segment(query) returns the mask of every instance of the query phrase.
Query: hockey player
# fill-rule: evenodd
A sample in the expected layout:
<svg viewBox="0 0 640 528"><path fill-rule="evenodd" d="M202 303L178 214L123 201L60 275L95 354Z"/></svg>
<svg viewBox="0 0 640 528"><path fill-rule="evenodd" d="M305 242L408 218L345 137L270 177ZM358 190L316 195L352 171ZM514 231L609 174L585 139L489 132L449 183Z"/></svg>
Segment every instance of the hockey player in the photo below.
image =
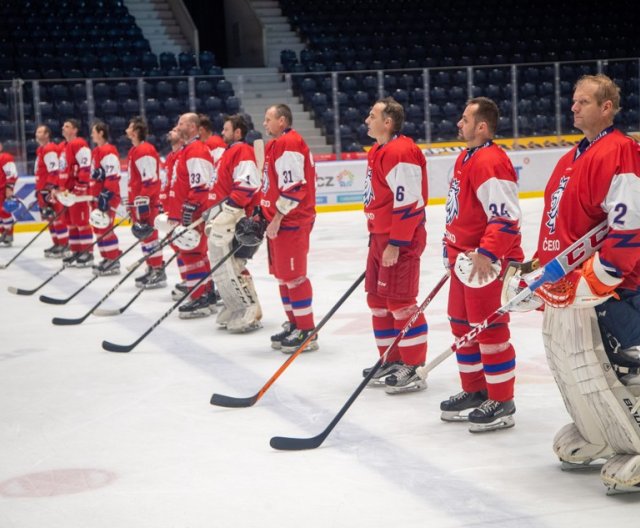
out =
<svg viewBox="0 0 640 528"><path fill-rule="evenodd" d="M211 205L222 204L222 211L207 225L210 258L216 263L232 250L236 242L234 236L236 225L241 218L252 215L254 199L260 186L260 177L253 148L245 142L248 127L245 119L240 114L225 117L223 132L223 139L228 146L221 157L210 196ZM260 321L262 313L251 275L246 268L246 261L257 251L258 245L251 248L242 247L213 274L224 305L217 317L217 324L225 328L232 333L244 333L261 327Z"/></svg>
<svg viewBox="0 0 640 528"><path fill-rule="evenodd" d="M49 227L53 245L43 251L46 258L62 258L70 254L68 246L68 231L64 216L60 214L65 207L54 198L59 185L59 147L51 141L51 131L47 125L39 125L35 132L35 138L39 145L36 152L35 177L36 195L42 219L48 221L58 215Z"/></svg>
<svg viewBox="0 0 640 528"><path fill-rule="evenodd" d="M199 135L202 141L204 141L211 154L214 165L214 169L217 167L223 154L226 149L227 145L224 139L219 135L213 131L213 126L210 118L205 114L199 114L200 124L198 130Z"/></svg>
<svg viewBox="0 0 640 528"><path fill-rule="evenodd" d="M458 339L501 306L502 282L497 280L501 268L510 260L523 261L520 227L521 213L518 197L517 175L507 155L493 140L499 117L498 106L491 100L483 96L469 100L458 123L459 138L465 142L467 147L456 160L446 203L446 228L444 238L445 265L453 271L449 290L448 315L453 335ZM505 315L456 354L463 391L440 403L442 421L470 421L470 432L480 432L514 426L515 349L510 343L509 316Z"/></svg>
<svg viewBox="0 0 640 528"><path fill-rule="evenodd" d="M575 85L572 109L575 125L586 137L559 160L547 184L537 254L541 264L546 263L591 229L607 219L610 229L601 248L578 269L556 283L544 285L536 290L546 303L543 322L543 338L548 362L573 422L562 428L556 435L553 445L554 451L566 467L585 466L598 459L607 459L601 470L601 478L610 492L640 491L640 387L633 378L618 377L612 365L625 358L640 367L636 346L640 343L629 339L634 331L632 327L622 327L616 317L630 298L637 296L640 252L640 154L638 144L613 127L614 117L619 110L620 94L618 86L607 75L582 76ZM609 338L618 345L611 359L607 358L595 311L601 313L601 320Z"/></svg>
<svg viewBox="0 0 640 528"><path fill-rule="evenodd" d="M372 326L379 353L383 355L387 347L416 311L420 269L420 257L426 247L425 209L428 199L426 161L422 152L411 139L400 134L404 121L404 108L389 96L374 103L365 121L368 133L376 142L368 154L364 196L364 210L370 235L365 281L368 305L372 314ZM426 360L428 327L424 314L420 313L413 326L386 359L370 383L383 386L389 394L412 392L426 389L426 382L417 375L416 368ZM364 369L363 376L368 375L370 369Z"/></svg>
<svg viewBox="0 0 640 528"><path fill-rule="evenodd" d="M175 165L175 180L172 187L172 200L170 201L169 220L187 226L198 220L207 210L208 195L213 177L213 161L209 151L198 135L199 117L194 113L187 113L180 116L176 129L184 141L184 145L177 158ZM179 265L181 273L186 280L186 286L190 289L200 280L212 272L207 252L207 240L204 235L204 225L200 224L189 232L190 236L186 234L175 240L175 244L179 250ZM190 301L179 307L179 317L184 319L208 316L215 312L215 300L212 281L209 277L190 294Z"/></svg>
<svg viewBox="0 0 640 528"><path fill-rule="evenodd" d="M162 251L158 249L158 233L154 226L154 220L159 210L159 196L161 183L159 175L160 161L158 154L154 146L146 140L148 130L147 125L142 117L137 116L131 119L125 133L133 145L128 154L128 204L133 222L132 231L135 237L142 240L142 253L147 256L147 269L145 273L134 280L137 287L147 289L160 288L166 286L167 277L163 267L163 260Z"/></svg>
<svg viewBox="0 0 640 528"><path fill-rule="evenodd" d="M264 122L265 131L274 139L266 145L260 200L261 211L268 223L266 231L269 256L269 271L278 280L280 293L287 320L283 325L283 331L271 336L271 346L285 353L294 353L307 338L314 328L312 305L313 292L311 283L307 277L307 257L309 249L309 239L315 218L316 171L311 153L303 138L292 128L292 112L286 104L276 104L266 110ZM305 347L306 352L319 349L316 336Z"/></svg>
<svg viewBox="0 0 640 528"><path fill-rule="evenodd" d="M69 229L69 244L72 254L62 260L74 267L82 268L92 266L94 258L91 248L93 236L89 220L90 208L89 203L86 199L89 195L91 152L86 140L78 136L80 124L76 119L68 119L63 123L62 132L65 142L59 158L60 164L59 184L60 189L55 197L64 203L64 196L69 196L70 201L65 214L65 219Z"/></svg>
<svg viewBox="0 0 640 528"><path fill-rule="evenodd" d="M96 206L90 214L90 219L95 235L102 238L98 243L98 247L103 260L93 267L93 273L100 276L114 275L120 273L120 263L118 259L122 252L119 248L119 242L115 231L108 232L113 226L116 210L121 201L120 192L120 161L117 149L108 142L109 136L108 126L102 122L96 122L91 129L92 140L97 146L93 149L92 156L90 194L96 198Z"/></svg>
<svg viewBox="0 0 640 528"><path fill-rule="evenodd" d="M0 143L0 247L10 247L13 242L13 237L14 219L11 213L5 209L4 204L5 199L12 198L14 188L17 178L17 169L14 158L11 154L3 151L2 143Z"/></svg>

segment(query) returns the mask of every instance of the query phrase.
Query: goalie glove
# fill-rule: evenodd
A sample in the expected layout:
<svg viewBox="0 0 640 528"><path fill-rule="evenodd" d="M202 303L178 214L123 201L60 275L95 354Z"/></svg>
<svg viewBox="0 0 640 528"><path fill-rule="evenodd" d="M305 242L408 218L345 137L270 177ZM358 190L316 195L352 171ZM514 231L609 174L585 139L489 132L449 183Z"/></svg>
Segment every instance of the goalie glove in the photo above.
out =
<svg viewBox="0 0 640 528"><path fill-rule="evenodd" d="M264 238L267 224L265 219L259 215L256 215L252 217L242 217L237 223L235 227L235 238L242 245L251 247L259 245Z"/></svg>
<svg viewBox="0 0 640 528"><path fill-rule="evenodd" d="M199 208L199 203L185 202L182 206L182 225L187 226L193 223L197 219L196 214Z"/></svg>
<svg viewBox="0 0 640 528"><path fill-rule="evenodd" d="M228 245L232 240L234 236L236 224L244 214L244 210L241 208L233 207L226 202L222 204L222 210L208 225L208 237L211 244L219 247Z"/></svg>
<svg viewBox="0 0 640 528"><path fill-rule="evenodd" d="M537 290L538 294L548 305L558 308L563 308L571 305L578 308L591 307L598 305L611 297L619 298L614 290L621 283L623 279L615 276L608 272L599 257L599 253L597 252L582 265L581 269L573 271L557 282L544 284Z"/></svg>
<svg viewBox="0 0 640 528"><path fill-rule="evenodd" d="M501 295L501 304L504 305L511 301L518 294L528 287L527 277L535 278L535 272L539 267L539 262L537 258L526 262L509 262L503 276L503 285ZM511 311L518 312L525 312L540 309L544 306L543 300L533 292L523 299L517 304L511 307Z"/></svg>

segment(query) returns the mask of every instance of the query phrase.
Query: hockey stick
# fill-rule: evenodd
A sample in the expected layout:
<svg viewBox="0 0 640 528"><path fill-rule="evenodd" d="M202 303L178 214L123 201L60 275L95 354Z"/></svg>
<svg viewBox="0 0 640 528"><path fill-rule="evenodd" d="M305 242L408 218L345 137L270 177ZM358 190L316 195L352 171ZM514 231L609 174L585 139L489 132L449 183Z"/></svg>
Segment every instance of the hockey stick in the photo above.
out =
<svg viewBox="0 0 640 528"><path fill-rule="evenodd" d="M590 257L602 244L609 229L606 219L536 272L536 277L528 286L507 303L455 342L457 343L438 356L427 366L417 371L423 377L456 350L473 339L497 319L503 315L546 282L555 282L577 267ZM272 437L270 444L272 448L283 450L300 450L316 448L320 446L382 364L381 358L336 416L322 433L314 437L306 438Z"/></svg>
<svg viewBox="0 0 640 528"><path fill-rule="evenodd" d="M95 314L96 309L112 294L132 275L137 268L133 268L123 277L88 311L81 317L76 319L54 317L51 322L55 325L64 325L64 326L81 324L83 322L93 313ZM125 307L125 310L144 290L144 288L140 288L133 298ZM167 261L163 267L163 270L168 263L178 254L176 253Z"/></svg>
<svg viewBox="0 0 640 528"><path fill-rule="evenodd" d="M70 264L76 261L81 251L71 256L73 257L66 263L37 287L31 290L22 289L11 286L7 288L10 293L29 296L34 294L56 277L63 271L68 268ZM126 216L95 240L90 246L90 250L105 237L110 234L113 230L127 220Z"/></svg>
<svg viewBox="0 0 640 528"><path fill-rule="evenodd" d="M123 280L113 288L92 310L93 315L98 316L113 316L122 314L145 290L145 288L139 288L132 298L122 307L118 309L96 309L105 299L115 291L124 280ZM177 257L177 253L175 253L163 264L162 269L166 269L171 262ZM139 266L139 265L130 270L125 278L135 271Z"/></svg>
<svg viewBox="0 0 640 528"><path fill-rule="evenodd" d="M38 239L41 234L49 228L52 224L67 208L65 207L56 214L36 235L15 255L5 264L0 264L0 269L5 269L13 262L34 242Z"/></svg>
<svg viewBox="0 0 640 528"><path fill-rule="evenodd" d="M95 274L92 278L83 285L68 297L63 299L53 298L46 295L41 295L39 298L40 301L49 304L62 305L66 304L74 298L96 280L101 276L99 274ZM118 256L114 261L115 262L119 261L127 254L132 250L142 241L136 240L133 244Z"/></svg>
<svg viewBox="0 0 640 528"><path fill-rule="evenodd" d="M395 338L359 385L324 431L318 435L310 438L293 438L276 436L271 438L270 443L272 448L280 450L300 450L318 448L328 436L359 395L364 389L375 374L383 364L390 351L396 347L422 313L447 281L449 277L448 271L438 282L422 303L407 322L404 327Z"/></svg>
<svg viewBox="0 0 640 528"><path fill-rule="evenodd" d="M240 244L228 252L225 256L220 259L216 265L212 267L211 271L200 279L177 301L150 327L135 341L129 345L120 345L112 343L106 340L102 342L102 349L112 352L127 353L134 348L148 335L186 299L188 298L190 294L210 277L217 269L221 267L223 263L235 254L244 245Z"/></svg>
<svg viewBox="0 0 640 528"><path fill-rule="evenodd" d="M256 394L250 397L238 398L215 393L211 397L210 404L225 407L240 408L249 407L255 404L266 392L285 370L304 350L309 343L319 332L322 328L365 278L364 272L350 287L317 325L313 331L296 350L279 368Z"/></svg>

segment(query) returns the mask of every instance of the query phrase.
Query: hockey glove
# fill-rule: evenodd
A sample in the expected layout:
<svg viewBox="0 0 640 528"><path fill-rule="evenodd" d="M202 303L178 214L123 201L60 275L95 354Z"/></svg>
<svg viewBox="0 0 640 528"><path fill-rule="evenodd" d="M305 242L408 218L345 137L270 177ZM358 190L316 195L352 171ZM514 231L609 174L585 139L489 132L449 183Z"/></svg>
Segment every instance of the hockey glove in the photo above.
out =
<svg viewBox="0 0 640 528"><path fill-rule="evenodd" d="M99 167L95 169L94 169L91 175L91 178L98 182L102 182L104 181L106 177L106 173L103 167Z"/></svg>
<svg viewBox="0 0 640 528"><path fill-rule="evenodd" d="M182 206L182 225L187 226L193 223L197 218L196 214L199 208L199 203L185 202Z"/></svg>
<svg viewBox="0 0 640 528"><path fill-rule="evenodd" d="M150 217L151 211L150 200L149 196L136 196L133 201L133 205L131 209L131 213L136 222L143 223L148 223Z"/></svg>
<svg viewBox="0 0 640 528"><path fill-rule="evenodd" d="M100 211L107 212L109 211L109 203L114 194L112 191L104 190L98 195L97 200L98 202L97 207Z"/></svg>
<svg viewBox="0 0 640 528"><path fill-rule="evenodd" d="M509 262L502 278L503 283L501 295L501 304L504 305L508 303L528 286L526 279L529 275L533 275L539 267L539 262L537 258L526 262ZM542 299L533 292L527 296L515 305L511 307L510 311L521 312L525 312L543 309L544 305Z"/></svg>
<svg viewBox="0 0 640 528"><path fill-rule="evenodd" d="M48 221L54 218L55 216L55 212L53 208L49 205L45 205L44 207L40 208L40 213L43 220L47 220Z"/></svg>
<svg viewBox="0 0 640 528"><path fill-rule="evenodd" d="M145 240L154 233L154 227L147 223L141 222L135 222L132 226L132 233L136 238L140 240Z"/></svg>
<svg viewBox="0 0 640 528"><path fill-rule="evenodd" d="M537 291L538 295L549 305L558 308L562 308L571 305L579 308L596 306L611 297L619 298L614 289L624 280L613 275L606 270L596 252L583 264L581 269L572 271L563 278L554 283L545 283Z"/></svg>

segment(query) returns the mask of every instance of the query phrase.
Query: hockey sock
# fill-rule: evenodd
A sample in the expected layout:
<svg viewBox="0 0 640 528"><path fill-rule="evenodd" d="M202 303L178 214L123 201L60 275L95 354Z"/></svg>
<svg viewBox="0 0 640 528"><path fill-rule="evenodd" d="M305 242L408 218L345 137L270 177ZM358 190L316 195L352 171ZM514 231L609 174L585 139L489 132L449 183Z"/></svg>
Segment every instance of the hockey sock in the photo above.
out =
<svg viewBox="0 0 640 528"><path fill-rule="evenodd" d="M479 344L474 341L465 346L460 348L456 353L457 362L461 381L462 389L467 392L477 392L486 390L486 385L480 351Z"/></svg>
<svg viewBox="0 0 640 528"><path fill-rule="evenodd" d="M144 255L148 256L147 263L150 267L155 268L161 267L163 263L163 259L161 250L156 253L155 251L157 250L159 245L158 240L158 233L155 229L152 234L148 238L143 241L142 246L142 250Z"/></svg>
<svg viewBox="0 0 640 528"><path fill-rule="evenodd" d="M291 306L295 320L296 328L303 330L309 330L315 327L312 306L312 299L313 295L312 288L310 281L306 277L302 280L297 280L287 284Z"/></svg>
<svg viewBox="0 0 640 528"><path fill-rule="evenodd" d="M279 289L280 295L285 313L287 317L288 321L294 325L296 324L296 320L294 316L291 304L289 293L289 289L284 282L279 282Z"/></svg>
<svg viewBox="0 0 640 528"><path fill-rule="evenodd" d="M481 359L483 364L487 390L489 398L496 401L507 401L513 399L514 392L515 372L515 350L509 342L497 344L480 344Z"/></svg>
<svg viewBox="0 0 640 528"><path fill-rule="evenodd" d="M416 320L398 344L398 349L402 362L407 365L423 365L426 359L428 327L426 319L423 313L420 313ZM396 320L397 313L394 311L394 319L393 323L397 335L406 325L410 317L404 317ZM412 316L416 307L412 307L411 314Z"/></svg>
<svg viewBox="0 0 640 528"><path fill-rule="evenodd" d="M77 239L78 251L82 252L87 251L91 251L91 247L93 239L93 233L90 225L85 225L83 226L78 226L77 229L78 237Z"/></svg>
<svg viewBox="0 0 640 528"><path fill-rule="evenodd" d="M204 277L210 275L211 271L210 264L207 256L200 253L194 253L193 252L180 254L185 264L186 274L185 273L186 287L191 288L200 280ZM212 286L212 282L210 278L197 287L190 295L192 299L197 299L208 292Z"/></svg>

